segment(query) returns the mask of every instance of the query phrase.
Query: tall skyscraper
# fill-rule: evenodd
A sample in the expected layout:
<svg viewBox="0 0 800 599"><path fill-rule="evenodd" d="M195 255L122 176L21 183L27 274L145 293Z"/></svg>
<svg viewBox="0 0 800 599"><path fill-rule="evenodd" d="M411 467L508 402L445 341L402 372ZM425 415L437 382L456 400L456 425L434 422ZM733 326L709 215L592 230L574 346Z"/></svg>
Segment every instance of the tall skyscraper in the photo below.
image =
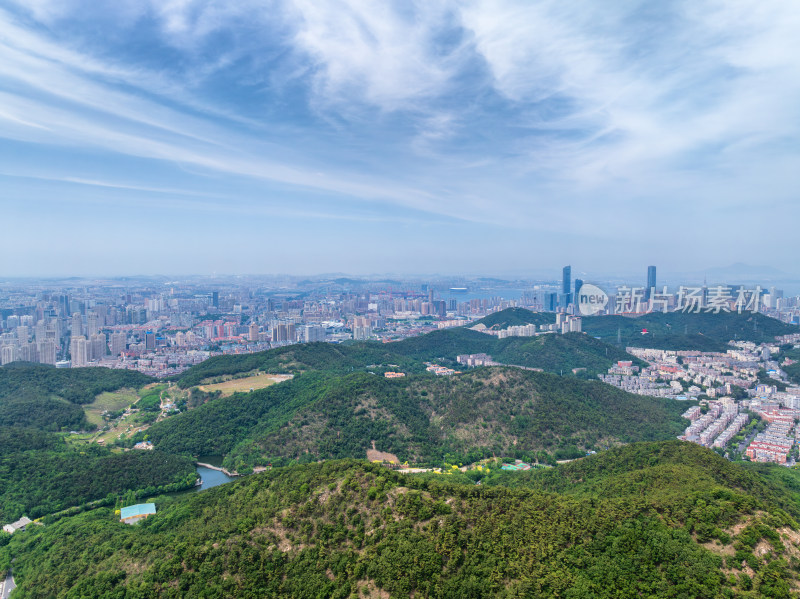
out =
<svg viewBox="0 0 800 599"><path fill-rule="evenodd" d="M111 333L110 340L110 346L111 354L115 356L119 356L126 348L126 334L122 332Z"/></svg>
<svg viewBox="0 0 800 599"><path fill-rule="evenodd" d="M356 340L364 340L369 339L372 333L370 318L359 316L355 316L353 324L353 338Z"/></svg>
<svg viewBox="0 0 800 599"><path fill-rule="evenodd" d="M87 315L87 335L90 337L95 334L99 333L100 328L99 323L99 319L97 313L91 310Z"/></svg>
<svg viewBox="0 0 800 599"><path fill-rule="evenodd" d="M296 343L296 332L294 323L277 323L273 325L272 337L273 343Z"/></svg>
<svg viewBox="0 0 800 599"><path fill-rule="evenodd" d="M647 273L647 283L645 291L645 301L649 301L650 297L651 291L656 285L656 266L652 265L648 266Z"/></svg>
<svg viewBox="0 0 800 599"><path fill-rule="evenodd" d="M547 292L544 296L544 310L552 312L556 311L558 300L558 294L554 292Z"/></svg>
<svg viewBox="0 0 800 599"><path fill-rule="evenodd" d="M72 317L71 334L74 338L82 335L82 317L79 312L75 312Z"/></svg>
<svg viewBox="0 0 800 599"><path fill-rule="evenodd" d="M71 363L71 367L82 367L87 365L88 359L88 344L86 339L81 335L76 336L72 336L70 345Z"/></svg>
<svg viewBox="0 0 800 599"><path fill-rule="evenodd" d="M27 343L30 336L29 326L25 325L21 325L16 328L16 334L18 339L20 343Z"/></svg>
<svg viewBox="0 0 800 599"><path fill-rule="evenodd" d="M325 341L326 337L326 330L324 327L312 325L305 325L303 332L303 340L307 343L312 342L316 342Z"/></svg>
<svg viewBox="0 0 800 599"><path fill-rule="evenodd" d="M54 341L50 340L43 340L37 344L38 346L39 362L45 364L49 364L54 365L56 361L56 345Z"/></svg>
<svg viewBox="0 0 800 599"><path fill-rule="evenodd" d="M212 304L215 308L219 306L219 292L217 291L213 291L212 294Z"/></svg>
<svg viewBox="0 0 800 599"><path fill-rule="evenodd" d="M47 323L44 319L40 319L37 323L35 329L34 334L36 342L39 343L47 339Z"/></svg>
<svg viewBox="0 0 800 599"><path fill-rule="evenodd" d="M96 333L90 336L89 343L88 356L90 360L100 360L106 356L107 344L105 333Z"/></svg>
<svg viewBox="0 0 800 599"><path fill-rule="evenodd" d="M571 301L571 266L569 265L562 268L562 294L564 298L564 306L567 306Z"/></svg>
<svg viewBox="0 0 800 599"><path fill-rule="evenodd" d="M583 280L578 278L576 278L574 282L574 295L573 302L577 304L579 301L578 294L580 290L580 289L583 285Z"/></svg>
<svg viewBox="0 0 800 599"><path fill-rule="evenodd" d="M9 363L13 362L17 360L17 347L14 345L3 345L0 349L0 364L5 365Z"/></svg>

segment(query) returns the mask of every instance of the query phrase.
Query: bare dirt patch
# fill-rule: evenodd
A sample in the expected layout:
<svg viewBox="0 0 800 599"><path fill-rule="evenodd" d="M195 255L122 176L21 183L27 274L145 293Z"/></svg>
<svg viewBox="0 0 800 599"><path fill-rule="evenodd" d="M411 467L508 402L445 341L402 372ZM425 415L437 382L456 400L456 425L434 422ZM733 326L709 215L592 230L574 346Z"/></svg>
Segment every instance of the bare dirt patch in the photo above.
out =
<svg viewBox="0 0 800 599"><path fill-rule="evenodd" d="M359 591L358 592L359 596L367 598L388 599L391 597L390 593L382 589L379 589L373 580L364 580L357 583Z"/></svg>
<svg viewBox="0 0 800 599"><path fill-rule="evenodd" d="M398 457L392 453L384 452L377 450L374 441L372 441L372 449L368 449L366 453L369 461L375 462L375 461L399 463Z"/></svg>
<svg viewBox="0 0 800 599"><path fill-rule="evenodd" d="M719 555L724 556L735 556L735 550L733 545L724 545L716 541L712 541L701 544L703 547Z"/></svg>
<svg viewBox="0 0 800 599"><path fill-rule="evenodd" d="M784 527L777 530L781 534L788 538L784 540L784 545L787 539L795 545L800 545L800 533L791 529L792 528Z"/></svg>
<svg viewBox="0 0 800 599"><path fill-rule="evenodd" d="M772 551L772 546L765 541L760 541L756 546L753 551L754 555L758 557L763 557Z"/></svg>
<svg viewBox="0 0 800 599"><path fill-rule="evenodd" d="M741 518L736 524L729 528L725 529L725 532L732 536L736 536L740 534L748 525L765 514L765 512L761 511L757 511L751 515L746 515Z"/></svg>

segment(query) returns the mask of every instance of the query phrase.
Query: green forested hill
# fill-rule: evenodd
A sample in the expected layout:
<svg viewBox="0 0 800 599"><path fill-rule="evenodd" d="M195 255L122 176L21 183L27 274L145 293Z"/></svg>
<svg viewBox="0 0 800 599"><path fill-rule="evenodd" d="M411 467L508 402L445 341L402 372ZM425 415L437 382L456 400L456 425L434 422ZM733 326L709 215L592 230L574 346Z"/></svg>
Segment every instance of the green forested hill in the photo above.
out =
<svg viewBox="0 0 800 599"><path fill-rule="evenodd" d="M59 369L46 365L14 362L0 368L0 426L17 426L38 428L50 431L75 428L79 429L87 427L84 412L80 405L92 402L98 394L126 387L138 388L154 380L150 377L134 371L103 368L89 368Z"/></svg>
<svg viewBox="0 0 800 599"><path fill-rule="evenodd" d="M178 378L179 386L186 388L199 384L206 378L259 370L272 373L297 373L311 370L344 373L374 365L396 364L406 369L418 369L420 361L454 361L458 354L488 353L500 362L566 373L575 368L586 368L590 377L604 371L616 360L633 358L617 346L618 329L622 346L653 347L668 349L695 349L703 351L725 351L728 341L736 338L757 341L772 341L776 335L797 332L797 328L760 314L706 313L692 314L675 313L655 313L636 318L617 316L588 317L583 319L584 334L544 335L537 337L515 337L499 340L495 337L462 327L442 330L392 343L359 342L339 345L320 343L292 345L254 354L214 357L188 370ZM520 308L511 308L488 316L480 321L490 328L503 328L517 324L554 322L554 314L536 313ZM643 336L642 329L649 331Z"/></svg>
<svg viewBox="0 0 800 599"><path fill-rule="evenodd" d="M342 344L317 343L293 345L246 355L217 356L189 369L177 379L182 389L197 385L207 378L259 370L271 373L296 373L312 371L342 374L375 365L392 366L408 371L418 372L424 369L422 362L435 361L453 365L458 355L465 354L486 353L503 363L542 369L550 372L570 374L573 368L585 368L589 377L605 371L617 360L636 360L623 350L580 333L561 335L551 334L534 337L513 337L500 340L493 336L463 328L449 328L391 343L361 342Z"/></svg>
<svg viewBox="0 0 800 599"><path fill-rule="evenodd" d="M84 410L78 405L56 398L39 396L35 393L22 393L10 397L0 398L0 426L9 426L32 427L50 431L55 431L75 429L84 429L88 427Z"/></svg>
<svg viewBox="0 0 800 599"><path fill-rule="evenodd" d="M779 492L765 487L756 474L729 463L710 451L684 442L628 447L529 477L533 486L538 475L548 481L541 485L566 492L448 484L448 476L422 478L399 475L372 464L336 461L277 469L183 498L158 500L158 513L137 526L121 525L110 509L101 509L15 534L0 552L0 570L7 568L13 558L19 597L410 597L458 598L517 597L607 598L630 597L678 598L759 597L789 598L798 584L798 515L781 508ZM661 467L681 467L692 474L690 480L653 474ZM631 483L655 479L661 484L624 486L612 480L625 475ZM586 486L577 476L591 476Z"/></svg>
<svg viewBox="0 0 800 599"><path fill-rule="evenodd" d="M339 378L331 374L307 373L285 382L245 394L235 394L231 397L214 399L196 408L155 424L148 429L146 436L160 448L171 453L202 454L227 454L238 444L250 438L259 431L267 430L288 420L299 410L310 406L322 396L329 384L336 385ZM144 433L134 437L131 442L144 438Z"/></svg>
<svg viewBox="0 0 800 599"><path fill-rule="evenodd" d="M539 451L560 457L574 457L586 450L614 443L674 438L684 426L680 414L686 407L679 402L635 396L602 383L508 368L484 368L453 377L414 376L391 380L366 372L340 376L307 373L287 382L258 391L210 401L203 406L154 425L146 433L158 448L175 453L227 453L226 466L245 471L255 465L325 458L364 457L374 440L378 450L394 453L401 459L441 462L448 454L453 461L477 459L484 456L513 454L535 459Z"/></svg>
<svg viewBox="0 0 800 599"><path fill-rule="evenodd" d="M768 477L753 472L750 464L743 466L721 458L716 454L697 445L676 441L652 443L639 443L610 449L588 459L577 460L561 465L556 469L508 473L504 472L488 480L488 484L535 489L542 491L584 496L605 496L624 497L640 495L644 492L662 494L673 503L680 503L681 499L672 493L683 493L686 486L702 487L714 484L759 496L779 504L778 496L789 494L776 492ZM763 464L763 473L788 470ZM800 505L787 508L800 518ZM792 472L791 479L800 481L800 472Z"/></svg>
<svg viewBox="0 0 800 599"><path fill-rule="evenodd" d="M572 369L585 368L587 376L594 378L596 374L605 372L615 362L621 360L629 360L639 364L644 364L620 348L608 344L581 333L568 333L563 335L559 334L550 334L533 337L514 337L498 340L493 356L500 363L539 368L549 372L569 374Z"/></svg>
<svg viewBox="0 0 800 599"><path fill-rule="evenodd" d="M491 335L463 328L453 328L434 332L387 345L389 350L417 360L445 360L454 361L459 354L487 353L500 363L541 369L549 372L570 374L573 368L585 368L589 377L605 371L617 360L637 360L623 350L581 333L555 334L545 334L534 337L509 337L501 340Z"/></svg>
<svg viewBox="0 0 800 599"><path fill-rule="evenodd" d="M460 327L435 331L415 337L411 337L394 343L386 344L387 349L391 352L419 360L439 360L443 359L453 361L460 354L491 353L495 350L497 338L489 335Z"/></svg>
<svg viewBox="0 0 800 599"><path fill-rule="evenodd" d="M133 451L117 455L107 449L94 445L79 450L66 444L60 436L33 429L22 429L15 427L0 427L0 522L5 523L15 520L24 515L34 518L127 491L173 485L176 489L188 486L194 482L195 474L192 462L189 458L154 451Z"/></svg>
<svg viewBox="0 0 800 599"><path fill-rule="evenodd" d="M583 330L587 333L609 343L616 343L619 330L623 346L648 347L675 350L725 351L728 342L735 339L762 342L774 341L775 336L799 332L798 328L758 313L692 313L674 312L666 313L657 312L634 318L621 316L598 316L583 318ZM647 329L648 333L642 336L642 329Z"/></svg>
<svg viewBox="0 0 800 599"><path fill-rule="evenodd" d="M798 328L759 313L745 312L741 314L729 312L712 313L654 312L638 317L614 316L583 317L582 322L583 331L608 343L616 344L618 329L622 340L622 346L651 347L680 350L693 349L704 351L724 351L728 341L736 339L763 342L773 341L775 336L797 332ZM492 314L473 324L483 323L487 328L503 329L512 326L533 323L539 325L555 322L555 315L551 313L539 313L520 308L510 308ZM648 329L648 335L642 335L642 329Z"/></svg>
<svg viewBox="0 0 800 599"><path fill-rule="evenodd" d="M349 344L314 343L291 345L251 354L218 356L213 357L189 369L178 377L179 387L186 388L199 384L206 378L259 370L270 373L297 373L309 371L322 371L332 373L343 373L375 364L396 363L404 357L392 351L389 345L362 342Z"/></svg>
<svg viewBox="0 0 800 599"><path fill-rule="evenodd" d="M57 435L37 429L20 427L0 426L0 458L7 455L22 451L33 450L54 450L64 446L64 442L62 438Z"/></svg>
<svg viewBox="0 0 800 599"><path fill-rule="evenodd" d="M10 397L22 393L36 393L43 396L53 395L73 403L80 404L91 403L99 393L113 391L124 387L137 388L152 382L153 378L136 371L95 367L62 369L40 364L14 362L0 368L0 398Z"/></svg>
<svg viewBox="0 0 800 599"><path fill-rule="evenodd" d="M555 323L556 319L555 313L549 312L536 312L523 308L507 308L507 309L491 314L475 322L471 326L482 324L488 328L495 329L505 329L511 326L517 326L529 324L534 324L538 326Z"/></svg>

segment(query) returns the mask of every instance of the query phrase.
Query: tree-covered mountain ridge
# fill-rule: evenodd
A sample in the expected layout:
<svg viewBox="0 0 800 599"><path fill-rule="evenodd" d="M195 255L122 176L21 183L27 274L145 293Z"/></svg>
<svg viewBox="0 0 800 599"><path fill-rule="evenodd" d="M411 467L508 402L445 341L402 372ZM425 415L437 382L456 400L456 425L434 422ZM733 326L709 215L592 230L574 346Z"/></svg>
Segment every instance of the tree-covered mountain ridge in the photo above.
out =
<svg viewBox="0 0 800 599"><path fill-rule="evenodd" d="M759 343L773 341L775 336L797 333L799 328L760 313L744 312L675 312L653 312L639 316L625 315L612 315L582 317L582 331L611 345L620 342L622 347L634 346L674 350L723 351L730 340L747 340ZM534 312L523 308L508 308L485 317L472 325L483 324L488 328L501 329L523 324L547 324L554 321L553 313Z"/></svg>
<svg viewBox="0 0 800 599"><path fill-rule="evenodd" d="M456 327L437 331L391 343L355 342L342 344L320 343L296 344L244 355L215 356L189 369L177 378L178 386L188 388L218 377L258 371L274 374L295 374L312 371L341 374L378 366L385 370L400 370L406 372L424 372L425 362L436 362L455 367L458 355L483 353L490 354L497 362L570 375L573 369L584 369L583 377L591 377L605 370L618 360L637 360L622 349L580 333L558 334L547 334L534 337L511 337L503 339L463 327Z"/></svg>
<svg viewBox="0 0 800 599"><path fill-rule="evenodd" d="M681 417L686 403L638 396L601 383L508 367L481 368L452 377L435 377L426 373L392 380L366 371L339 376L326 373L305 373L283 383L249 393L211 400L202 406L153 425L146 433L156 447L175 454L224 454L226 467L247 473L253 466L323 459L363 458L375 442L377 449L395 454L399 460L439 464L444 460L465 463L492 456L511 456L541 461L581 456L590 450L629 442L675 438L686 424Z"/></svg>
<svg viewBox="0 0 800 599"><path fill-rule="evenodd" d="M698 597L796 597L798 586L798 504L785 487L690 443L672 441L630 445L563 466L517 478L519 488L453 483L457 475L404 476L373 464L344 460L279 468L198 494L158 501L158 513L134 528L119 523L111 510L101 509L16 535L0 551L0 571L13 563L20 598L49 597L485 597ZM641 484L602 484L620 475ZM688 480L665 473L692 473Z"/></svg>
<svg viewBox="0 0 800 599"><path fill-rule="evenodd" d="M100 367L63 369L48 365L20 362L12 362L0 368L0 426L21 426L53 431L64 429L83 429L89 426L81 405L90 403L101 393L126 387L137 388L152 382L153 378L135 371Z"/></svg>

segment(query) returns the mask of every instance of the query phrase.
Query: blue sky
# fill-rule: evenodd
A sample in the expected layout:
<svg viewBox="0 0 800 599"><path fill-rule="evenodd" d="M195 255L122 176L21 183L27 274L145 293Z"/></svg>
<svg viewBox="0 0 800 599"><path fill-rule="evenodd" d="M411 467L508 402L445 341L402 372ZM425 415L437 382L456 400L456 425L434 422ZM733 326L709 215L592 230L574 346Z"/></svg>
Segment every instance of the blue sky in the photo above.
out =
<svg viewBox="0 0 800 599"><path fill-rule="evenodd" d="M793 245L800 220L800 4L779 0L652 2L411 1L129 0L101 3L78 0L0 0L0 182L2 275L381 272L519 273L572 263L582 269L623 270L653 263L678 271L740 262L767 264L798 274Z"/></svg>

